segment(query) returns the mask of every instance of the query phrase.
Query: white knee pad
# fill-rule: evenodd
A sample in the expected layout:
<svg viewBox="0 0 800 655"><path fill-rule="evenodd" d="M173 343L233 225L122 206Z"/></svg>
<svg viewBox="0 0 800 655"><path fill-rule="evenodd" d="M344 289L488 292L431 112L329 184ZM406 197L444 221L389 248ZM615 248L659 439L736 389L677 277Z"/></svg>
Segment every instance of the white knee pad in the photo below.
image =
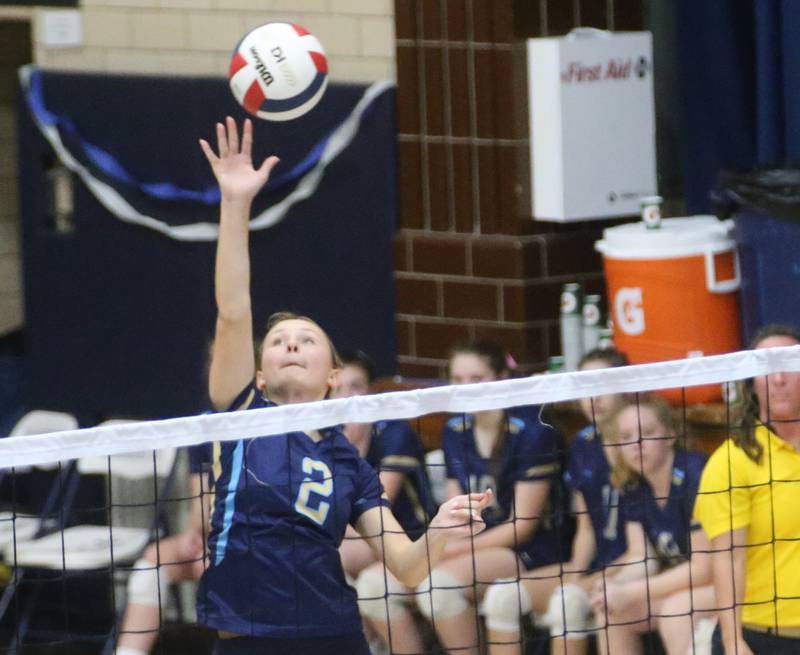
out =
<svg viewBox="0 0 800 655"><path fill-rule="evenodd" d="M154 607L158 607L159 603L166 604L170 580L165 568L157 569L156 565L144 558L140 558L134 565L128 580L128 603Z"/></svg>
<svg viewBox="0 0 800 655"><path fill-rule="evenodd" d="M410 601L410 593L392 575L375 568L370 568L363 571L359 576L355 585L358 595L358 605L362 615L372 619L385 621L397 615L404 609L404 605Z"/></svg>
<svg viewBox="0 0 800 655"><path fill-rule="evenodd" d="M566 636L567 639L580 639L588 637L586 631L589 626L589 621L592 609L588 595L582 588L574 584L566 584L556 588L550 598L547 612L544 618L544 622L549 628L552 637Z"/></svg>
<svg viewBox="0 0 800 655"><path fill-rule="evenodd" d="M487 628L494 630L509 632L520 630L520 617L528 614L531 610L531 601L528 593L516 578L497 579L488 589L483 599L482 611L485 616Z"/></svg>
<svg viewBox="0 0 800 655"><path fill-rule="evenodd" d="M449 618L457 615L466 610L469 606L464 594L465 584L448 572L434 570L417 588L417 604L422 614L428 619Z"/></svg>

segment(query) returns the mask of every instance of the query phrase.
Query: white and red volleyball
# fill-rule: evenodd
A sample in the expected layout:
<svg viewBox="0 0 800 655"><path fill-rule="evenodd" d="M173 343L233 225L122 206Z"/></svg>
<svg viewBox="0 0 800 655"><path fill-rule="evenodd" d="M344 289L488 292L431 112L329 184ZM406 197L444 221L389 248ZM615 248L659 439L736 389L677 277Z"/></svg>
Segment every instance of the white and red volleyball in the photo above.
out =
<svg viewBox="0 0 800 655"><path fill-rule="evenodd" d="M297 24L273 22L257 27L244 36L235 48L228 75L231 89L236 100L251 114L265 120L282 121L294 119L306 113L319 102L327 86L328 70L327 59L319 40Z"/></svg>

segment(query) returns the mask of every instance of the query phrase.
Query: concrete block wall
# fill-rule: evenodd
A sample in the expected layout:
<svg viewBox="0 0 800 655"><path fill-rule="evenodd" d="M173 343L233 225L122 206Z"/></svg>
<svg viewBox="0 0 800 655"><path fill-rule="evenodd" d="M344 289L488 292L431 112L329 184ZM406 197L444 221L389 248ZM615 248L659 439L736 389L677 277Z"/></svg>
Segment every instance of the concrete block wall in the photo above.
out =
<svg viewBox="0 0 800 655"><path fill-rule="evenodd" d="M272 21L286 21L300 23L319 38L328 55L332 80L369 81L377 79L394 79L394 13L392 0L84 0L80 5L83 33L83 46L75 48L50 48L43 46L39 30L43 8L34 10L35 62L40 65L60 68L117 72L193 74L226 74L233 47L244 33L261 24Z"/></svg>

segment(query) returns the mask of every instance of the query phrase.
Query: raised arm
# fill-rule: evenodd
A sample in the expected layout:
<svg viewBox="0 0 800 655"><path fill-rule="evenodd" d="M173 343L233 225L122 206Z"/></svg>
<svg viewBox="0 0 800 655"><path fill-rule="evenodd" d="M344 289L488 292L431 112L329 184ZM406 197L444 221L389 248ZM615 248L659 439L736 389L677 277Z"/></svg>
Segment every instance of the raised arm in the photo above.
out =
<svg viewBox="0 0 800 655"><path fill-rule="evenodd" d="M257 170L252 164L252 124L249 119L245 121L240 143L237 125L231 117L227 117L225 124L217 123L216 128L218 153L203 139L200 144L220 187L221 197L219 234L215 268L215 296L217 307L217 317L209 377L209 393L212 404L217 409L226 409L237 395L254 377L255 367L250 290L249 221L252 200L268 179L271 170L278 162L277 157L268 157Z"/></svg>

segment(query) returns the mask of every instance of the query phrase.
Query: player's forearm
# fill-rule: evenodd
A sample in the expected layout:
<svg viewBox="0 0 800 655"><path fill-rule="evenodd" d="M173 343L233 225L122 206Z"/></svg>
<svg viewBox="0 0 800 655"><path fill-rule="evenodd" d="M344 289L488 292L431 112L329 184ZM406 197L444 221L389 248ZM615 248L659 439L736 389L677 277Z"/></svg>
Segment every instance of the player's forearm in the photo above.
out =
<svg viewBox="0 0 800 655"><path fill-rule="evenodd" d="M221 205L219 235L217 249L215 275L215 285L216 299L219 317L223 320L238 320L243 317L250 318L250 271L249 248L249 224L250 200L238 199L229 200L223 199Z"/></svg>
<svg viewBox="0 0 800 655"><path fill-rule="evenodd" d="M403 548L394 548L386 552L385 563L388 569L408 588L415 588L426 578L441 559L446 545L449 539L446 528L429 528L425 534L414 542L408 541ZM391 557L388 556L391 551Z"/></svg>
<svg viewBox="0 0 800 655"><path fill-rule="evenodd" d="M717 604L720 609L719 618L723 644L729 648L742 638L741 609L744 598L745 582L745 556L742 549L715 551L712 556L712 564L714 584ZM717 539L713 545L717 547Z"/></svg>

